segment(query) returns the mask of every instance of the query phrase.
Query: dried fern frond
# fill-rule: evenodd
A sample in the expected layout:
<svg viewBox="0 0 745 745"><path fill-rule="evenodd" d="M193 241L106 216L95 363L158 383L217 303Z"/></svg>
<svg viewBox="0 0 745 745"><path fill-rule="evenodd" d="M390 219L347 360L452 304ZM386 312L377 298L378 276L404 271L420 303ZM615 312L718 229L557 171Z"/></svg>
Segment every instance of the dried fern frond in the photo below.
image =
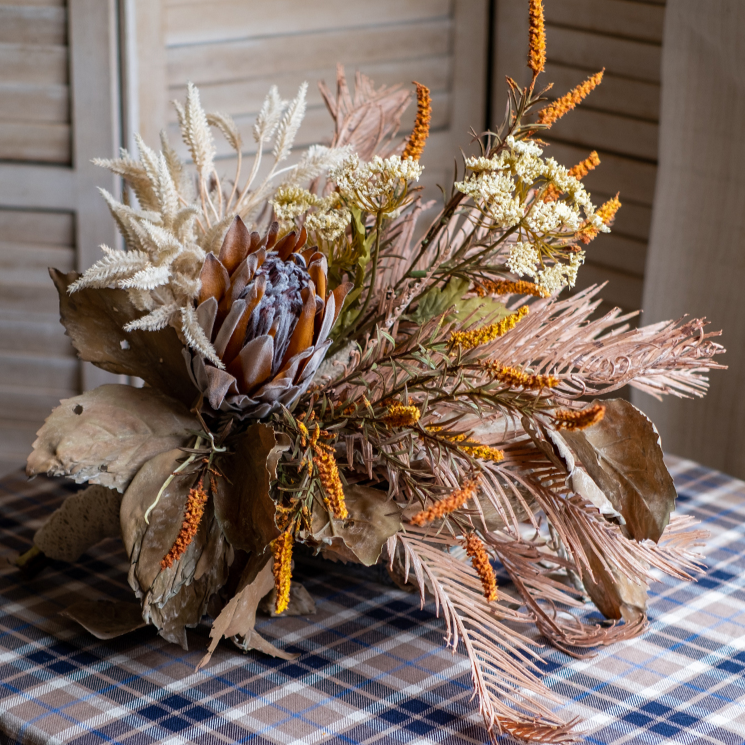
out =
<svg viewBox="0 0 745 745"><path fill-rule="evenodd" d="M446 552L447 544L438 546L425 532L398 534L389 539L387 547L389 557L395 556L398 544L402 547L404 562L404 580L408 581L411 572L420 592L422 606L427 592L432 594L438 615L442 613L447 632L446 643L455 650L462 644L471 666L473 685L479 699L480 711L492 742L504 731L521 731L527 739L540 732L544 742L557 743L572 742L571 728L573 723L560 722L544 702L555 700L554 695L540 683L535 655L528 640L500 622L497 612L481 595L481 582L471 567Z"/></svg>

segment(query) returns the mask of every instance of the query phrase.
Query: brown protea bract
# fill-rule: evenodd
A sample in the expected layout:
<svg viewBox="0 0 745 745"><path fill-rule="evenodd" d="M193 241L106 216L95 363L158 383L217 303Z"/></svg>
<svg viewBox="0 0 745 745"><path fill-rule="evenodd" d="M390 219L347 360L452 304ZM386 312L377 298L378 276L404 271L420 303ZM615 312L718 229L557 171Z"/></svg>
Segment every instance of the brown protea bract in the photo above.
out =
<svg viewBox="0 0 745 745"><path fill-rule="evenodd" d="M278 224L273 222L263 239L257 232L250 233L240 218L236 217L226 235L218 256L208 254L201 273L197 312L197 319L226 369L220 370L199 355L192 355L191 371L195 382L208 400L212 409L237 411L244 416L264 417L280 405L288 406L307 388L328 347L328 337L351 285L345 283L328 293L327 260L315 247L306 247L306 230L293 231L278 240Z"/></svg>

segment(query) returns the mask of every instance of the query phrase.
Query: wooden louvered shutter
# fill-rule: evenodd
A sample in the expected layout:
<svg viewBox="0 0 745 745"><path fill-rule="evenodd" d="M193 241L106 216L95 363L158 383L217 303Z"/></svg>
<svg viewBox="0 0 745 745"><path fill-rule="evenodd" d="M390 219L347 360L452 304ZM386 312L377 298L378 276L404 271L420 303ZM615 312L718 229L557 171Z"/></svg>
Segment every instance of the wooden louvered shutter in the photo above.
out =
<svg viewBox="0 0 745 745"><path fill-rule="evenodd" d="M552 145L545 152L569 167L585 158L591 150L598 150L602 165L583 180L598 205L619 191L623 205L610 235L601 235L588 247L586 264L579 273L578 288L609 280L602 297L609 303L630 311L640 308L656 175L660 85L660 64L665 0L546 0L547 65L543 83L554 82L550 97L559 96L605 66L604 82L576 109L558 122L542 137ZM529 79L526 65L527 25L527 2L497 0L495 19L495 69L493 94L495 116L502 113L501 104L507 94L503 76L509 75L522 83Z"/></svg>
<svg viewBox="0 0 745 745"><path fill-rule="evenodd" d="M158 129L166 125L173 144L179 141L174 110L163 105L166 99L183 98L187 81L197 84L206 110L231 113L244 135L246 155L254 150L250 128L270 85L277 84L284 99L293 97L303 79L309 82L308 110L296 144L301 146L330 140L333 125L316 86L320 79L335 87L337 61L345 65L350 83L357 69L370 76L378 85L419 81L431 87L433 98L432 135L422 160L426 168L423 180L428 197L439 198L438 184L446 185L452 176L453 156L469 143L468 129L484 127L488 31L488 0L383 0L373 3L345 0L308 3L297 0L247 3L241 0L136 0L136 16L129 25L139 34L129 66L138 82L129 88L133 97L131 129L143 132L148 143L156 146ZM229 175L234 168L229 150L218 138L218 169ZM416 108L412 105L402 126L403 136L412 122Z"/></svg>
<svg viewBox="0 0 745 745"><path fill-rule="evenodd" d="M95 186L115 190L115 180L90 163L91 157L115 155L118 142L117 42L115 0L27 0L16 3L0 1L0 473L23 464L39 426L54 405L103 379L95 368L81 366L59 322L57 295L46 270L49 265L68 270L88 266L98 255L98 244L116 241L114 226Z"/></svg>

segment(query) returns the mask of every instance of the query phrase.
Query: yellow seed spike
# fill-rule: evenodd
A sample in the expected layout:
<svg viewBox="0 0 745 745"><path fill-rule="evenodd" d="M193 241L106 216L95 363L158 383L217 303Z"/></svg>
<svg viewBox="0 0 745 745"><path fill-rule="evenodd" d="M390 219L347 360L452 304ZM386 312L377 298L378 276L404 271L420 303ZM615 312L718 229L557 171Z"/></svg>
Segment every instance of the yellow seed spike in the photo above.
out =
<svg viewBox="0 0 745 745"><path fill-rule="evenodd" d="M431 118L431 103L430 92L427 87L415 81L414 83L417 89L417 113L414 126L404 151L402 155L402 159L410 158L417 161L421 158L429 133Z"/></svg>
<svg viewBox="0 0 745 745"><path fill-rule="evenodd" d="M543 124L549 127L559 119L574 108L596 87L601 83L603 76L604 70L590 77L575 88L542 109L538 115L538 123Z"/></svg>
<svg viewBox="0 0 745 745"><path fill-rule="evenodd" d="M521 306L516 312L511 314L497 323L490 324L468 331L455 331L451 334L450 341L451 347L459 346L463 351L487 344L502 336L516 326L518 322L528 314L529 310L527 306Z"/></svg>
<svg viewBox="0 0 745 745"><path fill-rule="evenodd" d="M417 406L411 405L405 405L399 402L394 402L388 406L387 412L382 418L383 423L390 427L413 427L419 420L421 413Z"/></svg>
<svg viewBox="0 0 745 745"><path fill-rule="evenodd" d="M530 0L529 11L529 45L528 66L533 72L534 78L544 70L546 61L546 42L544 18L544 10L542 0Z"/></svg>
<svg viewBox="0 0 745 745"><path fill-rule="evenodd" d="M482 367L493 375L498 380L505 383L511 387L518 388L523 388L529 390L539 390L543 388L552 388L558 385L560 380L554 376L550 375L539 375L527 373L514 367L506 366L497 361L486 361L481 363Z"/></svg>
<svg viewBox="0 0 745 745"><path fill-rule="evenodd" d="M546 289L534 283L522 280L513 281L507 280L484 280L473 289L480 297L510 295L512 294L527 295L538 297L548 297L549 294Z"/></svg>
<svg viewBox="0 0 745 745"><path fill-rule="evenodd" d="M321 484L325 493L324 503L336 519L346 519L348 515L344 492L332 447L316 447L317 456L312 460L316 467Z"/></svg>
<svg viewBox="0 0 745 745"><path fill-rule="evenodd" d="M596 212L596 214L606 226L610 226L613 222L618 211L622 205L619 199L618 192L615 196L603 204ZM577 238L584 244L590 243L599 233L598 229L590 224L585 224L577 234Z"/></svg>
<svg viewBox="0 0 745 745"><path fill-rule="evenodd" d="M282 614L288 607L290 598L293 537L291 531L286 531L273 541L271 545L274 559L273 570L276 593L275 613Z"/></svg>

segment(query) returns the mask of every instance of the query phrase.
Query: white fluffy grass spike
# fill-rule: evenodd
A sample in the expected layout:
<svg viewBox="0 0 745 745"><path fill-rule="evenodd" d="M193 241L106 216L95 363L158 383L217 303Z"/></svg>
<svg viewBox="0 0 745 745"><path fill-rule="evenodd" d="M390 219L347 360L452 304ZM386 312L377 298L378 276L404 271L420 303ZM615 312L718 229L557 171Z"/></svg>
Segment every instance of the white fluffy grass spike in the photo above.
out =
<svg viewBox="0 0 745 745"><path fill-rule="evenodd" d="M114 250L102 244L101 248L104 253L104 257L95 263L77 280L69 286L68 292L72 293L84 288L105 288L115 283L119 280L128 278L148 266L149 258L146 253L139 251L124 251Z"/></svg>
<svg viewBox="0 0 745 745"><path fill-rule="evenodd" d="M182 331L189 347L195 350L211 362L220 369L224 369L224 365L218 356L209 340L205 334L197 319L195 309L190 305L181 308L182 327Z"/></svg>
<svg viewBox="0 0 745 745"><path fill-rule="evenodd" d="M275 144L273 154L277 164L285 160L290 154L295 137L304 117L306 108L306 95L308 86L307 82L303 82L300 87L297 95L290 104L279 125Z"/></svg>
<svg viewBox="0 0 745 745"><path fill-rule="evenodd" d="M128 332L136 330L153 331L157 331L166 327L169 323L172 316L179 311L179 306L175 304L169 304L159 307L148 314L132 321L131 321L124 326L124 330Z"/></svg>
<svg viewBox="0 0 745 745"><path fill-rule="evenodd" d="M215 153L215 146L206 115L200 101L199 91L190 81L187 85L186 105L183 109L182 124L182 136L190 152L198 172L202 175L209 174L212 170Z"/></svg>
<svg viewBox="0 0 745 745"><path fill-rule="evenodd" d="M254 140L258 143L265 143L270 140L280 120L283 110L287 106L287 102L282 100L278 91L277 86L272 85L263 103L253 128L253 132Z"/></svg>

